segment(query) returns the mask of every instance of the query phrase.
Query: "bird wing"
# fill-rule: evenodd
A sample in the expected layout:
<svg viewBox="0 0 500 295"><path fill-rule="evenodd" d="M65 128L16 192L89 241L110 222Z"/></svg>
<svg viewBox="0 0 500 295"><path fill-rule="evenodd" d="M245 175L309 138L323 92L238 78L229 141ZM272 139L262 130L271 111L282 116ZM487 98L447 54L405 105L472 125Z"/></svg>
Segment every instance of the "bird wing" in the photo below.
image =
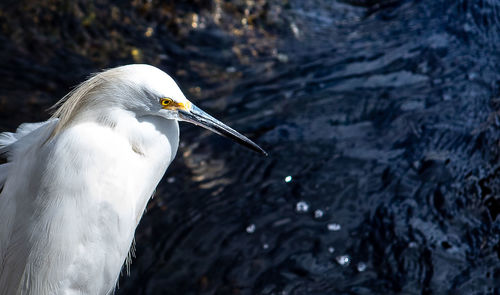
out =
<svg viewBox="0 0 500 295"><path fill-rule="evenodd" d="M43 122L29 123L24 123L19 126L15 132L6 132L0 133L0 154L7 154L7 157L10 157L12 155L12 151L15 146L14 144L27 135L43 126L48 125L46 124L52 125L59 120L55 118Z"/></svg>
<svg viewBox="0 0 500 295"><path fill-rule="evenodd" d="M57 123L57 119L52 119L47 121L38 123L29 123L23 124L13 133L8 132L0 133L0 155L6 156L8 162L0 165L0 286L7 286L2 282L3 274L8 273L22 272L21 266L22 260L15 268L4 269L4 263L9 254L7 249L11 241L10 236L18 229L14 227L13 212L16 212L16 202L17 196L11 192L5 191L8 190L7 184L11 177L13 181L22 182L25 175L12 175L16 169L14 157L23 157L28 154L29 150L44 143ZM0 294L10 294L5 290L0 290ZM18 244L17 249L23 249L23 246Z"/></svg>
<svg viewBox="0 0 500 295"><path fill-rule="evenodd" d="M53 129L59 119L55 118L43 122L31 123L24 123L19 126L15 132L6 132L0 133L0 156L6 157L8 163L0 164L0 189L3 187L7 178L11 160L16 148L23 148L39 140L39 136L42 136L46 133L46 129ZM32 137L25 137L34 131L38 136Z"/></svg>

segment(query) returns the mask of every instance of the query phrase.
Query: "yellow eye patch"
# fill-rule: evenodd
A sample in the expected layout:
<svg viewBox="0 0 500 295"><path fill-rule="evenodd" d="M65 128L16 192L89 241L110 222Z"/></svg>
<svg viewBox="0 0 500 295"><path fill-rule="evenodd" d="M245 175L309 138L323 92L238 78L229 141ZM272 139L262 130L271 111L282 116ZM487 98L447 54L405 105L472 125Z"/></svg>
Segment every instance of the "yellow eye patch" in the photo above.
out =
<svg viewBox="0 0 500 295"><path fill-rule="evenodd" d="M188 110L191 108L191 104L189 101L185 103L179 103L174 101L173 99L166 97L167 98L162 98L160 99L160 103L163 109L173 110L178 109Z"/></svg>
<svg viewBox="0 0 500 295"><path fill-rule="evenodd" d="M174 103L174 101L170 98L161 98L160 101L161 105L164 107L172 106Z"/></svg>

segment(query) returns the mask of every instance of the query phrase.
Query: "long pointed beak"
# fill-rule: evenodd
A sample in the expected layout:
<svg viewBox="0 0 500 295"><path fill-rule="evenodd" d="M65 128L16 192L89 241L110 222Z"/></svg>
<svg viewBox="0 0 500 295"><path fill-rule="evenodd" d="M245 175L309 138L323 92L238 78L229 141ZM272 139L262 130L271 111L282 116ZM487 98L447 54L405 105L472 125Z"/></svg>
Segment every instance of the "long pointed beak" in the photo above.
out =
<svg viewBox="0 0 500 295"><path fill-rule="evenodd" d="M211 116L205 112L194 105L192 105L190 110L186 110L180 109L178 112L179 118L183 120L205 128L214 132L220 135L227 137L244 146L255 151L267 156L268 154L261 148L256 144L246 137Z"/></svg>

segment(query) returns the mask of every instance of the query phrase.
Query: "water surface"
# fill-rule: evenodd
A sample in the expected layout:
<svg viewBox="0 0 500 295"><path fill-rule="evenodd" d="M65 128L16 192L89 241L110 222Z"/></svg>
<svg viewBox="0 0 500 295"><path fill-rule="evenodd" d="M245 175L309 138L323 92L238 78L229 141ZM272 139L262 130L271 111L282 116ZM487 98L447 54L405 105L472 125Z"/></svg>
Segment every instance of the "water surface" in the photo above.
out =
<svg viewBox="0 0 500 295"><path fill-rule="evenodd" d="M66 45L58 49L44 62L23 53L24 44L17 44L14 37L4 32L4 54L15 53L1 62L2 124L6 129L36 116L31 112L56 100L52 95L93 69L132 61L155 62L175 76L188 96L200 106L259 143L271 156L263 157L197 127L182 124L179 154L166 174L136 233L137 248L130 275L120 279L119 294L498 294L500 244L498 160L499 156L499 5L497 1L305 1L293 0L285 2L269 1L264 4L239 4L247 8L231 11L227 2L214 1L210 7L195 2L179 8L188 21L182 26L163 27L161 21L168 17L168 10L136 10L142 7L119 6L122 17L131 14L133 28L117 26L118 33L130 28L133 44L128 56L109 59L86 55ZM141 35L150 27L155 29L150 39ZM13 108L15 99L25 107ZM29 94L37 91L30 106ZM43 76L51 83L40 83ZM74 64L78 70L67 71Z"/></svg>

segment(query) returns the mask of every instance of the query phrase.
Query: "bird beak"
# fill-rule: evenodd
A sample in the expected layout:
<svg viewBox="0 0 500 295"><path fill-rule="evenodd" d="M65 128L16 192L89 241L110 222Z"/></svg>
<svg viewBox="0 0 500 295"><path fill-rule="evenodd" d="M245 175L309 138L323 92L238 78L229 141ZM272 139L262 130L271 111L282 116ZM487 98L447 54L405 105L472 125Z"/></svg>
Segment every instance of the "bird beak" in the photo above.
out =
<svg viewBox="0 0 500 295"><path fill-rule="evenodd" d="M244 146L257 152L267 156L268 154L261 148L256 144L246 137L211 116L205 112L194 105L191 105L191 108L178 109L179 118L183 120L205 128L214 132L220 135L227 137Z"/></svg>

